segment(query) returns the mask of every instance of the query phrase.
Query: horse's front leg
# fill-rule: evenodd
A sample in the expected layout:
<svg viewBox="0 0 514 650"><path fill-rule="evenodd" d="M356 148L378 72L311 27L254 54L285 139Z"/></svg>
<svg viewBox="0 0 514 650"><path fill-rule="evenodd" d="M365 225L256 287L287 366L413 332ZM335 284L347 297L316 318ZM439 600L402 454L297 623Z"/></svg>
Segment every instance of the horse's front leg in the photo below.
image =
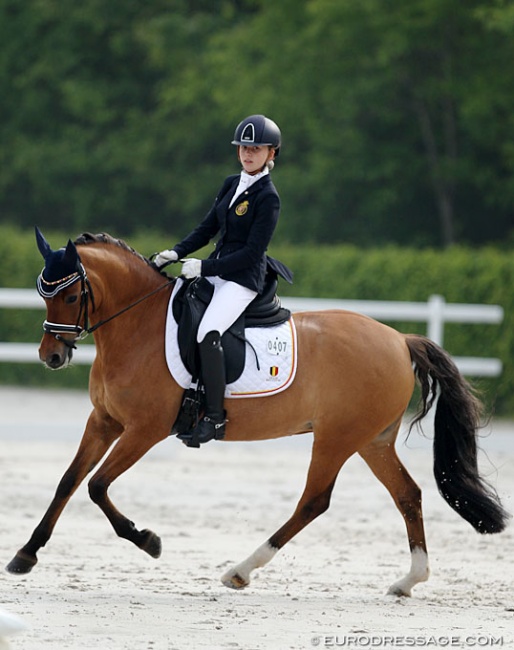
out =
<svg viewBox="0 0 514 650"><path fill-rule="evenodd" d="M122 427L108 416L102 417L95 409L90 416L78 450L72 462L60 481L53 499L49 507L38 526L34 530L30 539L16 554L6 568L11 573L22 574L30 572L37 562L37 551L44 546L50 538L57 521L69 500L88 473L92 470L105 454L112 443L121 433Z"/></svg>
<svg viewBox="0 0 514 650"><path fill-rule="evenodd" d="M89 493L92 501L98 505L107 517L118 536L130 541L153 557L158 558L161 553L161 540L155 533L147 529L139 531L133 523L116 509L107 493L109 487L115 479L132 466L151 448L158 442L168 435L169 428L164 428L165 434L158 436L154 433L160 427L139 425L136 430L135 426L127 429L118 441L102 465L89 481ZM141 436L141 430L148 432L146 437Z"/></svg>

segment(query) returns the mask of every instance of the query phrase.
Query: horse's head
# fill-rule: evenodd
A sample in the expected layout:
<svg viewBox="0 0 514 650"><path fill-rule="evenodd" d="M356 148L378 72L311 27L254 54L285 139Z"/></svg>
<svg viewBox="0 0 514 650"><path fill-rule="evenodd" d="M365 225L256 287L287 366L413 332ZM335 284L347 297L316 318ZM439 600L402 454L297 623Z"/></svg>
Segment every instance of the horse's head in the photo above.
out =
<svg viewBox="0 0 514 650"><path fill-rule="evenodd" d="M45 265L37 280L37 290L45 300L47 308L47 319L43 322L44 333L39 350L40 359L50 368L57 369L66 365L71 360L75 342L87 326L88 293L89 289L86 274L75 245L70 239L65 247L53 251L40 230L36 226L36 238L38 247L45 261Z"/></svg>

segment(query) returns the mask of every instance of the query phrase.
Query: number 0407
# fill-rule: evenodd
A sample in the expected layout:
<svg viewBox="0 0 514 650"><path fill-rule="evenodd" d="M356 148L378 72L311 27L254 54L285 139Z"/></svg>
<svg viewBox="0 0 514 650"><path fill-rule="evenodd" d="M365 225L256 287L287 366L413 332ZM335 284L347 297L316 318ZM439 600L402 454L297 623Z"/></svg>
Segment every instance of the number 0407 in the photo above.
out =
<svg viewBox="0 0 514 650"><path fill-rule="evenodd" d="M286 352L287 346L287 342L285 341L273 340L275 341L269 340L267 346L268 348L268 352L276 354L281 354Z"/></svg>

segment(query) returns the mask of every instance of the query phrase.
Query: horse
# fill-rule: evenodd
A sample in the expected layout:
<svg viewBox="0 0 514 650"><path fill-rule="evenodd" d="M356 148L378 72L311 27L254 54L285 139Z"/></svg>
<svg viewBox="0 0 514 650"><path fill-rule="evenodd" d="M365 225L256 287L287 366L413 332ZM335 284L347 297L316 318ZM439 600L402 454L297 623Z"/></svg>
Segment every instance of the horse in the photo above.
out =
<svg viewBox="0 0 514 650"><path fill-rule="evenodd" d="M328 509L337 475L349 457L358 453L390 494L405 523L410 551L410 567L407 574L389 587L388 594L410 597L413 586L429 578L429 564L423 521L421 491L396 454L395 441L416 384L420 386L418 410L412 418L411 427L422 420L434 405L434 474L439 491L448 504L480 533L500 533L509 519L494 489L479 474L477 463L477 438L482 416L482 401L445 350L424 336L402 333L367 316L343 310L293 313L297 336L297 373L290 387L277 394L246 399L226 399L227 420L225 441L258 441L313 432L313 446L304 490L291 517L247 558L231 568L220 578L225 586L239 590L249 585L252 571L267 564L293 537ZM92 331L97 353L90 372L89 391L93 407L75 456L62 477L48 509L28 540L5 568L13 574L26 574L38 563L37 552L48 542L58 518L80 483L104 459L87 484L91 500L100 507L118 536L126 539L156 559L161 555L161 540L151 529L140 530L114 506L108 495L109 486L155 445L169 436L180 409L184 390L174 380L165 362L164 337L168 303L177 278L171 277L123 241L104 233L96 235L85 233L63 248L51 271L57 277L45 295L47 314L39 350L40 360L53 370L69 365L76 342ZM50 246L38 230L40 249L45 256L47 273Z"/></svg>

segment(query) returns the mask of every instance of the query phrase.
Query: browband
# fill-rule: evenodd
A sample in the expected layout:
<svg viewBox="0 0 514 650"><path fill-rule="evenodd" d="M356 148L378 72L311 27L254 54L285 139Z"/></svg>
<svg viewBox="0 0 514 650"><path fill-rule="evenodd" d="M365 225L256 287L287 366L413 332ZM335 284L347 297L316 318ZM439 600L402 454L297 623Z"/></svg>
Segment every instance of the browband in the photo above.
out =
<svg viewBox="0 0 514 650"><path fill-rule="evenodd" d="M44 268L37 278L36 285L38 293L44 298L51 299L60 291L72 285L82 277L85 277L86 273L82 264L80 264L81 272L77 271L61 279L52 282L48 282L43 278Z"/></svg>

